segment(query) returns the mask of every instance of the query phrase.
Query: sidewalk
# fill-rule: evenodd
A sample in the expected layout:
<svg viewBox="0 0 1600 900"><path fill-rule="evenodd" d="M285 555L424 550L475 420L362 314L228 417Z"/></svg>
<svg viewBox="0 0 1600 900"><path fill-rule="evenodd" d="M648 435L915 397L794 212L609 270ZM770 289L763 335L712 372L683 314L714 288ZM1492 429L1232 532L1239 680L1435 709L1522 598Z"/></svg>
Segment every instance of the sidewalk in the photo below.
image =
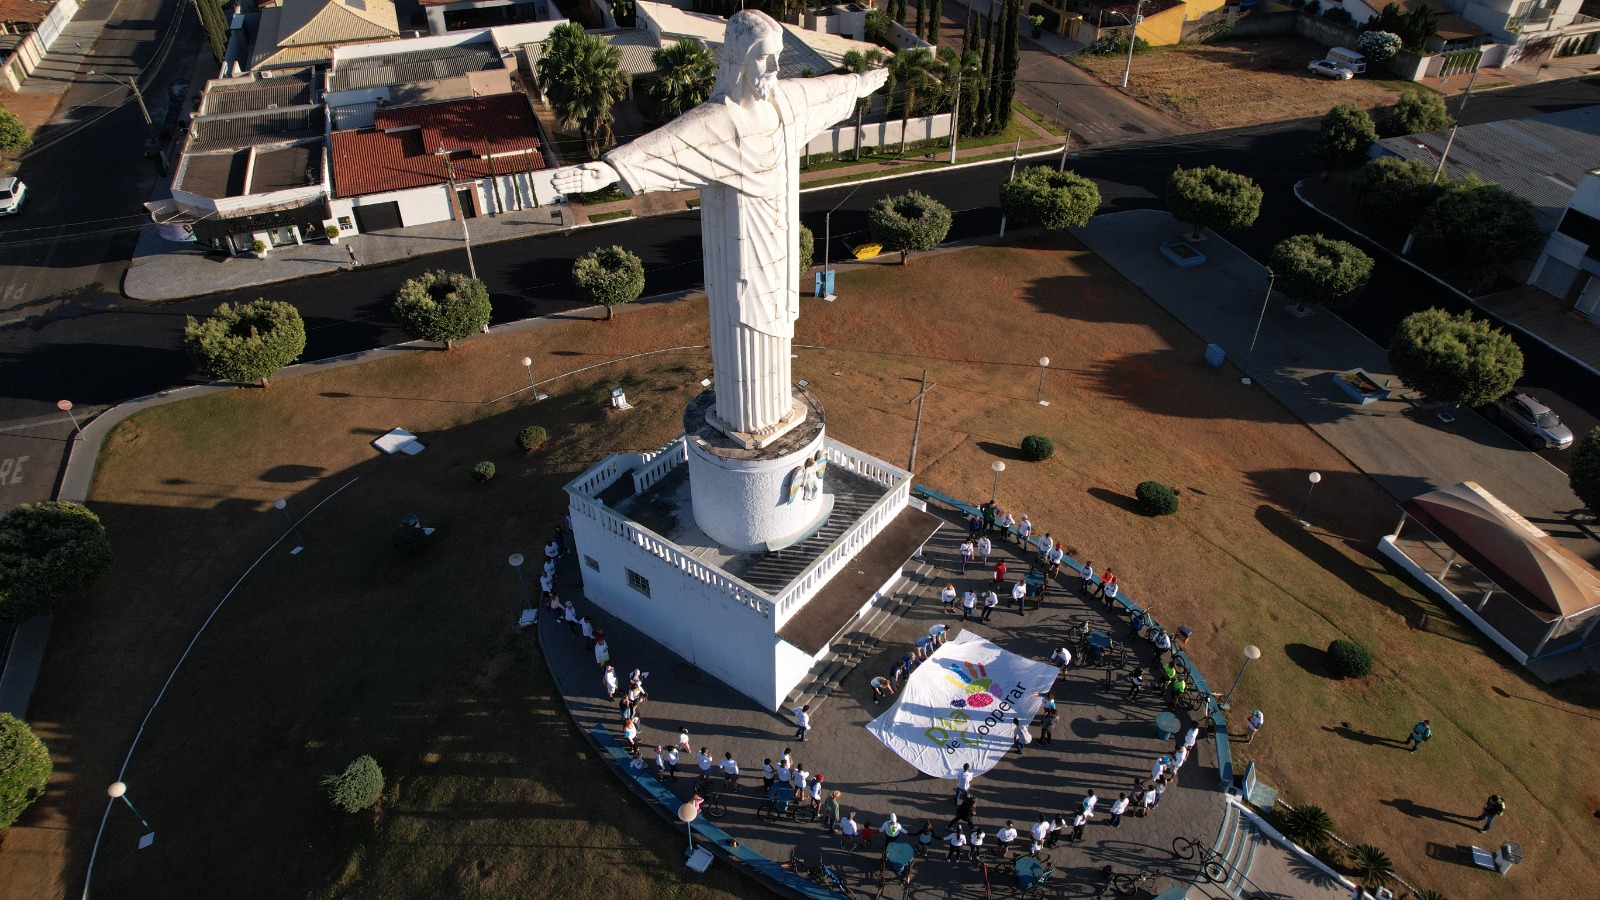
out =
<svg viewBox="0 0 1600 900"><path fill-rule="evenodd" d="M63 29L37 67L23 83L19 92L0 91L0 104L18 116L36 140L49 136L38 132L48 125L62 125L71 122L70 110L61 111L59 107L68 90L73 87L77 75L93 53L95 45L114 11L116 0L87 0ZM124 91L107 80L107 91ZM108 60L105 65L119 65Z"/></svg>
<svg viewBox="0 0 1600 900"><path fill-rule="evenodd" d="M1522 63L1503 68L1486 68L1479 70L1474 92L1498 88L1517 87L1549 81L1584 77L1600 70L1600 53ZM1419 78L1416 83L1440 92L1449 97L1464 93L1472 76L1470 72L1442 78L1438 77Z"/></svg>
<svg viewBox="0 0 1600 900"><path fill-rule="evenodd" d="M350 269L355 265L379 265L464 247L461 221L443 221L399 230L342 237L336 246L322 240L274 249L263 259L208 252L197 243L165 241L152 225L141 229L131 266L123 278L122 293L135 300L162 301L287 281ZM622 218L669 214L691 209L698 192L654 193L608 203L573 206L545 206L468 219L473 247L528 237ZM801 173L802 186L857 176L894 177L948 164L948 148L931 155L909 153L903 160L880 160ZM1036 137L1022 142L1023 154L1061 147L1061 140L1020 113L1016 120ZM957 151L958 165L1013 152L1014 145L997 144ZM169 198L170 187L163 182L152 199Z"/></svg>
<svg viewBox="0 0 1600 900"><path fill-rule="evenodd" d="M1260 317L1260 335L1248 370L1258 383L1398 500L1468 480L1478 482L1583 558L1600 564L1600 545L1570 516L1575 503L1564 474L1468 410L1457 411L1453 422L1444 422L1433 409L1397 399L1356 405L1332 384L1334 374L1361 367L1382 383L1396 381L1383 349L1327 311L1315 307L1305 319L1289 314L1294 304L1276 293L1263 313L1263 296L1267 282L1266 269L1228 242L1213 235L1197 245L1208 258L1204 265L1180 270L1159 254L1159 241L1189 231L1163 211L1134 211L1097 216L1087 227L1072 231L1085 245L1137 285L1206 342L1220 345L1238 366ZM1221 369L1213 377L1237 380L1238 369ZM1192 348L1197 360L1204 347Z"/></svg>

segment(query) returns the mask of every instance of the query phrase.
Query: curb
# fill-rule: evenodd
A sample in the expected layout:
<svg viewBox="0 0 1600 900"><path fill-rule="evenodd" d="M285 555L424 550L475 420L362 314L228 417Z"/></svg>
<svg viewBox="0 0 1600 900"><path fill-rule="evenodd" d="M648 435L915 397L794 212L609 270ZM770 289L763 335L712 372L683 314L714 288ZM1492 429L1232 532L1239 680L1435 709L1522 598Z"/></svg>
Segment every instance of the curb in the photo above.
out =
<svg viewBox="0 0 1600 900"><path fill-rule="evenodd" d="M1302 194L1300 186L1310 179L1303 179L1294 185L1294 194L1305 206L1360 237L1381 250L1394 260L1404 264L1450 291L1485 317L1517 332L1596 376L1600 376L1600 370L1594 365L1575 356L1522 326L1487 309L1470 296L1405 256L1396 253L1381 242L1313 203Z"/></svg>

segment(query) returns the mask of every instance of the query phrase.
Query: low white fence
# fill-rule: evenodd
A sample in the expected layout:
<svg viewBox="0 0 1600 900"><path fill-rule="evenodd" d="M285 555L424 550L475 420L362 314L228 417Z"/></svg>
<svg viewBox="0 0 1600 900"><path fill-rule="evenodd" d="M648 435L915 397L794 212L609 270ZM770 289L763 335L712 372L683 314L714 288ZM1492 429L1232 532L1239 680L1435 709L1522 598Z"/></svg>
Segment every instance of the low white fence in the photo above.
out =
<svg viewBox="0 0 1600 900"><path fill-rule="evenodd" d="M811 154L840 153L852 153L857 146L857 131L853 122L847 122L821 134L807 145L806 152ZM913 117L905 124L906 142L911 143L949 137L951 129L951 114L945 113L931 116ZM862 148L879 147L897 148L901 142L902 122L899 118L888 121L864 123L861 130L861 144Z"/></svg>

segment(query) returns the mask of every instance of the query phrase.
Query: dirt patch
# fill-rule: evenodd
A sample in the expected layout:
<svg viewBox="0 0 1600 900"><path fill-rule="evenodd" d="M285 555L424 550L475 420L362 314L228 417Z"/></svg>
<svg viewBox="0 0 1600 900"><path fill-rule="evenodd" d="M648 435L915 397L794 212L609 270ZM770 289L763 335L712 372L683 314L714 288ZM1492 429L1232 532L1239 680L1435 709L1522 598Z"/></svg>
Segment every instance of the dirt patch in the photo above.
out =
<svg viewBox="0 0 1600 900"><path fill-rule="evenodd" d="M1371 72L1347 81L1337 81L1310 74L1304 69L1309 61L1323 57L1326 47L1298 36L1282 35L1234 39L1201 45L1186 44L1153 49L1134 58L1128 94L1199 129L1209 130L1275 122L1322 115L1339 103L1353 102L1366 108L1392 103L1401 84L1383 80L1383 73ZM1094 57L1079 54L1069 59L1110 86L1120 85L1126 59L1115 56Z"/></svg>

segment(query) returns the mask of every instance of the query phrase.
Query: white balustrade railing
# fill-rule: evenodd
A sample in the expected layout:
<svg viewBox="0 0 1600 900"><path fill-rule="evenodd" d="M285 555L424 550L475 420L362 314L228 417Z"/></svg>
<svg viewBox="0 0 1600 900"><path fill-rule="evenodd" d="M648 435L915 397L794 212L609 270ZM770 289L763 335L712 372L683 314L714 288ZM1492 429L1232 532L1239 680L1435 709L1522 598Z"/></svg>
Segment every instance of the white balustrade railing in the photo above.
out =
<svg viewBox="0 0 1600 900"><path fill-rule="evenodd" d="M680 436L654 453L642 454L645 463L634 471L633 479L636 492L642 492L658 482L679 465L687 461L688 457L686 436Z"/></svg>
<svg viewBox="0 0 1600 900"><path fill-rule="evenodd" d="M625 472L623 455L611 454L575 479L566 486L568 491L575 491L587 497L594 497L617 480Z"/></svg>
<svg viewBox="0 0 1600 900"><path fill-rule="evenodd" d="M793 580L788 588L774 600L773 606L776 616L776 627L780 629L832 576L836 570L848 562L888 524L906 505L910 495L911 475L887 466L888 470L901 472L902 478L814 561ZM830 466L833 454L830 446Z"/></svg>
<svg viewBox="0 0 1600 900"><path fill-rule="evenodd" d="M893 489L903 480L911 478L911 473L850 447L829 439L824 443L830 466L838 466L875 482L887 488Z"/></svg>

